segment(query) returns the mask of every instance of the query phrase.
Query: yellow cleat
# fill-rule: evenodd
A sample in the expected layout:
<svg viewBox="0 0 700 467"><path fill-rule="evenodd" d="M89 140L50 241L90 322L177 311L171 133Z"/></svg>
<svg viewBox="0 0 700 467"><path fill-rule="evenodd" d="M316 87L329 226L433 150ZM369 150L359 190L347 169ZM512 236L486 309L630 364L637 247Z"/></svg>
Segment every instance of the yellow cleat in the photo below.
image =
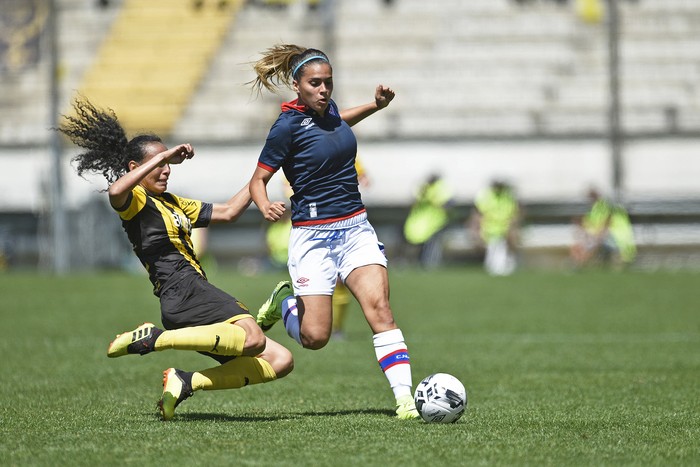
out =
<svg viewBox="0 0 700 467"><path fill-rule="evenodd" d="M276 286L268 299L260 308L257 315L256 321L263 331L269 330L276 322L282 318L282 301L289 296L293 294L292 286L289 281L280 281Z"/></svg>
<svg viewBox="0 0 700 467"><path fill-rule="evenodd" d="M171 420L174 416L175 408L183 401L190 397L193 393L189 379L191 382L191 375L183 371L173 368L169 368L163 372L163 393L161 398L158 403L158 407L164 421Z"/></svg>
<svg viewBox="0 0 700 467"><path fill-rule="evenodd" d="M145 323L134 330L120 334L111 342L108 348L108 357L114 358L129 354L138 354L143 355L151 352L155 350L155 343L158 337L163 331L155 326L153 323Z"/></svg>
<svg viewBox="0 0 700 467"><path fill-rule="evenodd" d="M396 400L397 406L396 410L397 418L403 420L411 420L420 418L420 415L417 410L415 404L413 397L410 395L406 395L401 397Z"/></svg>

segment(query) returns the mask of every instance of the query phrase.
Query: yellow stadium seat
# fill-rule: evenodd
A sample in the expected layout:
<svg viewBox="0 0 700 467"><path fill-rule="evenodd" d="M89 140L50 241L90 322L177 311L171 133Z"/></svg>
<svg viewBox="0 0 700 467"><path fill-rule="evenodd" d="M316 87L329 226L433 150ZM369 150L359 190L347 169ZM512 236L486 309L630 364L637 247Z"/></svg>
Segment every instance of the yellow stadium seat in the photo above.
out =
<svg viewBox="0 0 700 467"><path fill-rule="evenodd" d="M87 72L79 89L81 94L100 107L113 109L128 132L151 131L167 136L183 112L238 11L243 6L243 0L229 1L227 8L220 8L213 3L204 1L197 7L192 0L125 0L121 11L91 67Z"/></svg>

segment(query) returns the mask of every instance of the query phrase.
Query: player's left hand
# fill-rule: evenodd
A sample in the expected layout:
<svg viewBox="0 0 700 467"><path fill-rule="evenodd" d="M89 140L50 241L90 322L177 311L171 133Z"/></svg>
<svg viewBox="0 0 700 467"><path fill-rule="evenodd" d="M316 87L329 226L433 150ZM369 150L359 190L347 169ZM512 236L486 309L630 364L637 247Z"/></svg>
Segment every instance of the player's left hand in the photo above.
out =
<svg viewBox="0 0 700 467"><path fill-rule="evenodd" d="M194 158L194 150L190 143L181 144L167 150L162 153L165 159L164 163L173 164L179 164L183 162L188 159Z"/></svg>
<svg viewBox="0 0 700 467"><path fill-rule="evenodd" d="M375 91L375 101L378 109L382 109L388 106L393 99L395 95L394 91L390 88L380 84L377 87Z"/></svg>

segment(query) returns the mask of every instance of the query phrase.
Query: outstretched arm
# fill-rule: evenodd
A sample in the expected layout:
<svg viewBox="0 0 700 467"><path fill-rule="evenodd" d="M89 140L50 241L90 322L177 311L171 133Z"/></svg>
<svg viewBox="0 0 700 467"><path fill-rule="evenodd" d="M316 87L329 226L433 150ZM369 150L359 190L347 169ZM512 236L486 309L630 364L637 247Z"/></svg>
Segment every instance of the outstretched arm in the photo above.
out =
<svg viewBox="0 0 700 467"><path fill-rule="evenodd" d="M243 188L225 203L214 203L212 209L212 216L210 222L215 223L234 222L247 209L251 202L249 184L246 184Z"/></svg>
<svg viewBox="0 0 700 467"><path fill-rule="evenodd" d="M178 164L194 156L194 148L189 144L181 144L158 154L139 165L135 165L125 174L118 179L109 187L108 192L110 204L116 208L122 207L126 202L131 191L152 171L156 168L168 164Z"/></svg>
<svg viewBox="0 0 700 467"><path fill-rule="evenodd" d="M281 218L286 209L284 202L270 202L267 191L267 184L274 174L262 168L257 167L253 175L249 184L251 197L267 221L275 222Z"/></svg>
<svg viewBox="0 0 700 467"><path fill-rule="evenodd" d="M395 95L394 91L390 88L380 84L375 91L375 98L374 102L344 110L339 113L341 117L349 126L353 126L363 120L363 119L388 106L393 99Z"/></svg>

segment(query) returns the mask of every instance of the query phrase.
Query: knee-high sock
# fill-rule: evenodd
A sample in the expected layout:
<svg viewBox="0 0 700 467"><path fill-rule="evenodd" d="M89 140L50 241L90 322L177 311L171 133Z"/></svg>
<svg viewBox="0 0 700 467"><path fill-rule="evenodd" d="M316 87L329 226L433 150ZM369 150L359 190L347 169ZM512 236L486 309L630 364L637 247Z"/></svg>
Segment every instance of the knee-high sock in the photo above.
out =
<svg viewBox="0 0 700 467"><path fill-rule="evenodd" d="M193 373L192 380L192 386L193 390L212 390L240 388L244 386L268 382L275 380L277 376L274 370L268 362L258 357L253 357L241 356L216 367Z"/></svg>
<svg viewBox="0 0 700 467"><path fill-rule="evenodd" d="M223 322L210 325L197 326L165 331L156 339L155 350L173 349L201 351L224 356L236 356L241 355L245 344L246 334L244 329L229 322Z"/></svg>
<svg viewBox="0 0 700 467"><path fill-rule="evenodd" d="M412 385L412 380L410 360L404 338L400 329L396 329L383 332L374 335L373 340L375 351L379 364L387 379L397 399L402 396L411 395Z"/></svg>
<svg viewBox="0 0 700 467"><path fill-rule="evenodd" d="M298 315L297 300L293 295L284 299L282 303L282 315L284 324L288 334L291 337L301 345L302 345L300 334L300 324Z"/></svg>

